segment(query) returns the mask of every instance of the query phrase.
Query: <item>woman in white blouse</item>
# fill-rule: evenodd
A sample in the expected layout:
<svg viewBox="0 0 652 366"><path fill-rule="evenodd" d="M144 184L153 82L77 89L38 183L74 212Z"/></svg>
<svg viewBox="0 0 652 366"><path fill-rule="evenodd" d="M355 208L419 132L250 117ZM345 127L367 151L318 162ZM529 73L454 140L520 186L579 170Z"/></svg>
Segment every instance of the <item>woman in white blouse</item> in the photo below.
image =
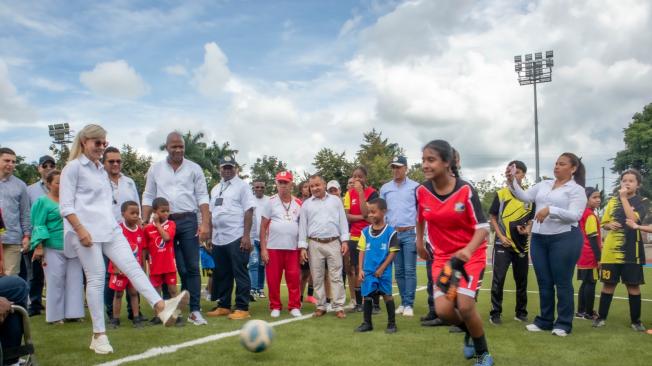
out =
<svg viewBox="0 0 652 366"><path fill-rule="evenodd" d="M574 291L572 282L575 265L580 256L583 239L578 223L582 216L587 200L584 189L585 179L585 168L580 159L573 153L562 153L557 160L554 169L555 180L543 180L525 191L520 185L515 183L513 174L508 176L508 184L515 197L524 202L536 204L536 213L532 229L531 248L530 252L538 283L540 302L540 313L531 324L527 325L527 330L535 332L552 329L552 335L565 336L571 332L574 306ZM557 297L557 319L554 318L555 310L555 289Z"/></svg>
<svg viewBox="0 0 652 366"><path fill-rule="evenodd" d="M60 209L64 222L64 251L78 256L86 275L86 297L93 324L93 334L90 349L101 355L114 352L106 335L103 311L103 297L105 274L104 254L128 277L131 283L150 303L163 323L169 325L175 323L177 309L183 303L187 303L188 293L184 291L172 300L163 301L137 262L112 212L112 196L109 178L100 161L103 151L107 145L106 132L101 126L91 124L84 127L76 136L71 151L69 161L62 172L60 180Z"/></svg>

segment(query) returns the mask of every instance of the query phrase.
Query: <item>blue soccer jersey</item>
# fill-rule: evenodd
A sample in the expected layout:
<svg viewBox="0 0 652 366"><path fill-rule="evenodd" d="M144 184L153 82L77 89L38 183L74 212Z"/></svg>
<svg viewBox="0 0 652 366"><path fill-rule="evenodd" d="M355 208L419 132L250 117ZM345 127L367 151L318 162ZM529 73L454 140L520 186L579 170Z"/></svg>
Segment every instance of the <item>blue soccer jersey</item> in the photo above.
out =
<svg viewBox="0 0 652 366"><path fill-rule="evenodd" d="M400 250L399 241L395 231L391 226L386 225L380 230L373 230L371 225L367 227L362 231L358 245L358 249L364 253L363 271L365 276L362 286L362 295L366 296L377 290L386 295L391 295L392 283L392 263L389 264L379 279L373 275L386 259L390 252L396 252Z"/></svg>

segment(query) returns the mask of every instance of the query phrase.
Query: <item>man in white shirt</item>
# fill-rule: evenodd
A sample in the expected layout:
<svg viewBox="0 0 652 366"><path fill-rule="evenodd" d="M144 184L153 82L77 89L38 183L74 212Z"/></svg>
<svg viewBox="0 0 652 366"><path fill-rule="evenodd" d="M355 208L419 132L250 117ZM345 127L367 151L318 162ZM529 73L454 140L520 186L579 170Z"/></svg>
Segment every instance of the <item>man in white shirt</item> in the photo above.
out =
<svg viewBox="0 0 652 366"><path fill-rule="evenodd" d="M282 306L280 295L281 280L284 272L288 291L288 308L292 316L301 317L301 287L300 253L298 249L298 225L301 206L301 201L292 196L292 185L293 177L290 171L282 171L277 174L275 180L278 193L270 198L268 203L262 208L262 220L260 229L261 235L261 259L265 263L267 271L269 297L271 313L271 317L279 317Z"/></svg>
<svg viewBox="0 0 652 366"><path fill-rule="evenodd" d="M174 239L177 270L181 279L182 290L187 290L190 294L190 313L188 321L196 325L203 325L207 323L200 313L201 280L199 268L199 250L200 242L207 242L210 237L210 223L209 200L206 179L200 165L184 158L185 150L185 143L182 135L176 131L167 135L166 144L167 158L152 165L148 172L142 203L143 222L148 222L152 211L152 201L159 196L167 199L170 204L171 214L169 218L176 223L176 233ZM198 212L201 212L201 222L197 220Z"/></svg>
<svg viewBox="0 0 652 366"><path fill-rule="evenodd" d="M210 316L227 316L231 319L236 320L250 318L249 307L251 283L247 267L252 246L250 233L254 215L255 200L249 185L237 176L236 160L227 156L220 161L220 174L223 180L211 190L210 199L210 206L212 218L212 251L216 267L213 273L213 289L212 298L217 301L217 308L206 315ZM234 282L236 292L235 311L231 311Z"/></svg>
<svg viewBox="0 0 652 366"><path fill-rule="evenodd" d="M252 184L255 201L254 219L252 224L251 235L253 242L252 250L250 256L248 266L251 285L250 297L251 301L255 301L255 297L265 298L264 290L265 284L265 268L260 258L260 233L261 213L265 204L269 201L270 197L264 194L265 192L265 182L257 181Z"/></svg>
<svg viewBox="0 0 652 366"><path fill-rule="evenodd" d="M343 308L346 298L342 278L342 256L347 254L349 236L348 223L341 199L325 192L326 184L323 178L318 175L312 175L309 181L312 197L304 201L300 212L299 229L299 248L301 248L301 261L310 261L310 268L317 299L317 309L313 316L320 317L326 313L326 297L324 285L325 265L328 264L328 274L333 295L332 306L338 318L346 318Z"/></svg>

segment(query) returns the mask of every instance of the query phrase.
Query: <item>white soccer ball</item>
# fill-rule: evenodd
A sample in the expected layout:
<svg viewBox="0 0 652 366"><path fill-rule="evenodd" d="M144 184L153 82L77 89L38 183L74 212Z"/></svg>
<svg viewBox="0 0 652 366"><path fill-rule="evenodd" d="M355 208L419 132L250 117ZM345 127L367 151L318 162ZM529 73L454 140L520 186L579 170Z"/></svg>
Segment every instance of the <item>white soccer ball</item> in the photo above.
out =
<svg viewBox="0 0 652 366"><path fill-rule="evenodd" d="M244 324L240 332L240 336L241 344L248 350L252 352L261 352L267 349L271 345L274 334L272 327L266 321L254 319L256 320L251 320Z"/></svg>

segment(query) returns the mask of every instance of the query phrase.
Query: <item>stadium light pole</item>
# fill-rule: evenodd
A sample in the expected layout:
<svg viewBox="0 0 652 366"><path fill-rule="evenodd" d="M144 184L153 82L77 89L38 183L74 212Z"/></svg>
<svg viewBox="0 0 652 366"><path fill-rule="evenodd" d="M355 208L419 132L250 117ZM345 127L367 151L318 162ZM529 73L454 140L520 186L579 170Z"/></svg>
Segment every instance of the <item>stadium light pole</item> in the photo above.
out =
<svg viewBox="0 0 652 366"><path fill-rule="evenodd" d="M540 172L539 155L538 117L537 94L537 84L543 83L551 81L552 73L552 67L554 66L553 55L553 50L545 51L545 59L542 52L538 52L534 53L534 60L532 54L527 54L522 57L521 55L514 56L515 70L517 74L520 86L529 85L533 85L534 95L534 116L535 138L535 155L536 177L537 182L541 180Z"/></svg>
<svg viewBox="0 0 652 366"><path fill-rule="evenodd" d="M48 125L49 135L53 140L52 143L60 146L60 148L65 144L71 143L72 136L72 132L70 128L69 123L64 123L60 124L56 124Z"/></svg>

